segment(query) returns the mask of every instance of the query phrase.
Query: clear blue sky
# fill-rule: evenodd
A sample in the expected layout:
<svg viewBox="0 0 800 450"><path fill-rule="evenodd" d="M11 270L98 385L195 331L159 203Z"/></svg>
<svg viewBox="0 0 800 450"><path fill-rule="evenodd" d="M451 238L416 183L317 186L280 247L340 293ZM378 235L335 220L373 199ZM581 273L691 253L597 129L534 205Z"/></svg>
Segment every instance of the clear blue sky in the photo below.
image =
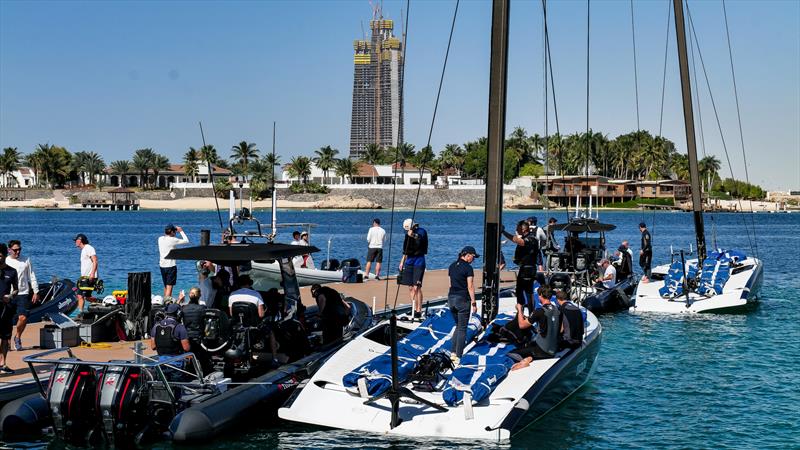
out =
<svg viewBox="0 0 800 450"><path fill-rule="evenodd" d="M108 161L129 158L136 148L151 147L178 163L189 146L201 146L197 122L202 119L207 140L228 156L230 147L242 140L256 142L262 151L271 149L272 120L278 122L278 152L284 161L297 154L310 154L320 146L332 145L343 154L348 152L353 69L352 44L372 15L369 1L97 2L0 0L0 147L15 146L25 153L46 142L75 150L97 151ZM770 189L800 189L800 1L729 1L727 5L751 181ZM490 16L490 2L465 0L461 4L432 145L437 152L447 143L461 143L486 135ZM590 126L612 137L636 129L629 1L592 1ZM454 5L453 1L411 1L406 72L406 138L418 148L425 146ZM540 2L512 2L508 119L508 131L519 124L531 133L543 133L542 66L542 26ZM561 131L568 133L585 129L586 3L581 1L551 2L548 9ZM736 177L744 174L720 1L690 2ZM662 0L634 2L642 127L657 133L668 2ZM673 26L671 29L663 134L685 151ZM701 107L707 152L726 162L705 86ZM404 2L384 1L384 14L400 25ZM729 176L728 164L723 164L722 176Z"/></svg>

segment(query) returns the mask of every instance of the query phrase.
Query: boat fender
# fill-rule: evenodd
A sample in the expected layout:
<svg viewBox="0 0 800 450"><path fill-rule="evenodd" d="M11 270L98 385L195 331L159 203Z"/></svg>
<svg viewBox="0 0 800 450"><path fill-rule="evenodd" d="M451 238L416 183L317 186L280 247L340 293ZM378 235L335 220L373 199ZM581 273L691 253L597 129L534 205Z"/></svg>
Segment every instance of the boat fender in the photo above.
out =
<svg viewBox="0 0 800 450"><path fill-rule="evenodd" d="M51 417L49 408L47 402L40 393L35 393L14 400L6 404L0 411L0 432L6 441L18 438L38 435L47 422Z"/></svg>

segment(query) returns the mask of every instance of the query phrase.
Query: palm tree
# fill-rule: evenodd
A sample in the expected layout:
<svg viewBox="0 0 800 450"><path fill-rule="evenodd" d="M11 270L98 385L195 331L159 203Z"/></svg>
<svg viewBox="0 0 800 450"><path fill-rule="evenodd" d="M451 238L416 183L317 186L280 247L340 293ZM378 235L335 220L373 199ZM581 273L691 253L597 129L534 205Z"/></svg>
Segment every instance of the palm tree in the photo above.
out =
<svg viewBox="0 0 800 450"><path fill-rule="evenodd" d="M50 186L54 187L58 185L63 185L70 172L72 165L72 154L63 147L45 145L44 150L45 150L44 157L43 170Z"/></svg>
<svg viewBox="0 0 800 450"><path fill-rule="evenodd" d="M335 167L335 172L337 176L341 177L343 184L345 179L352 182L352 177L359 173L359 167L360 163L352 160L348 158L344 158L337 161Z"/></svg>
<svg viewBox="0 0 800 450"><path fill-rule="evenodd" d="M149 186L149 172L153 165L155 158L155 154L152 149L148 148L135 150L132 162L133 169L137 170L140 175L140 186L145 187Z"/></svg>
<svg viewBox="0 0 800 450"><path fill-rule="evenodd" d="M317 156L312 158L312 160L315 164L323 173L323 184L325 184L325 178L328 178L328 171L335 166L337 162L336 156L339 152L339 151L329 146L325 146L314 152Z"/></svg>
<svg viewBox="0 0 800 450"><path fill-rule="evenodd" d="M707 181L706 188L706 192L710 192L711 190L713 180L718 178L718 172L721 167L721 163L719 159L712 155L708 155L700 160L698 163L698 168L702 178Z"/></svg>
<svg viewBox="0 0 800 450"><path fill-rule="evenodd" d="M170 169L170 164L169 160L166 156L159 154L155 153L152 164L153 176L154 182L157 188L158 186L158 176L159 172Z"/></svg>
<svg viewBox="0 0 800 450"><path fill-rule="evenodd" d="M440 158L444 169L450 167L456 169L458 175L460 176L463 168L465 152L458 144L447 144L441 153Z"/></svg>
<svg viewBox="0 0 800 450"><path fill-rule="evenodd" d="M73 157L71 163L71 169L77 173L81 185L86 185L86 180L85 176L86 172L86 163L88 159L88 153L84 151L80 151L73 154Z"/></svg>
<svg viewBox="0 0 800 450"><path fill-rule="evenodd" d="M40 144L33 152L25 157L25 164L32 167L35 175L36 181L37 186L41 184L40 178L40 174L44 165L46 156L46 151L41 150L42 144Z"/></svg>
<svg viewBox="0 0 800 450"><path fill-rule="evenodd" d="M395 163L401 167L401 179L404 185L404 176L405 168L408 162L410 162L415 157L414 145L405 142L399 144L396 149L396 159Z"/></svg>
<svg viewBox="0 0 800 450"><path fill-rule="evenodd" d="M191 179L192 183L196 182L196 177L199 172L199 166L198 161L199 157L199 153L194 147L190 147L188 151L184 154L183 158L184 168L184 174Z"/></svg>
<svg viewBox="0 0 800 450"><path fill-rule="evenodd" d="M216 150L214 146L210 144L201 147L199 151L199 155L202 160L207 163L211 163L212 165L216 165L221 162L219 158Z"/></svg>
<svg viewBox="0 0 800 450"><path fill-rule="evenodd" d="M10 177L12 172L18 169L21 157L16 147L5 147L2 154L0 157L0 173L2 173L4 180L3 186L8 186Z"/></svg>
<svg viewBox="0 0 800 450"><path fill-rule="evenodd" d="M92 183L93 185L95 182L95 176L100 174L104 171L105 167L105 163L102 158L95 152L87 152L85 158L84 165L83 167Z"/></svg>
<svg viewBox="0 0 800 450"><path fill-rule="evenodd" d="M258 157L258 150L255 143L250 143L243 141L237 145L232 147L231 159L237 160L241 167L245 177L249 174L248 167L249 160L254 159Z"/></svg>
<svg viewBox="0 0 800 450"><path fill-rule="evenodd" d="M385 156L384 152L379 145L374 143L366 144L365 150L360 160L371 165L377 165L382 163Z"/></svg>
<svg viewBox="0 0 800 450"><path fill-rule="evenodd" d="M296 156L298 157L293 157L288 167L288 171L291 176L301 179L302 184L306 184L311 173L311 161L308 157L302 156Z"/></svg>
<svg viewBox="0 0 800 450"><path fill-rule="evenodd" d="M127 186L127 181L125 176L131 169L131 165L129 161L125 160L118 160L111 163L109 167L111 174L118 175L120 178L120 184L123 188Z"/></svg>

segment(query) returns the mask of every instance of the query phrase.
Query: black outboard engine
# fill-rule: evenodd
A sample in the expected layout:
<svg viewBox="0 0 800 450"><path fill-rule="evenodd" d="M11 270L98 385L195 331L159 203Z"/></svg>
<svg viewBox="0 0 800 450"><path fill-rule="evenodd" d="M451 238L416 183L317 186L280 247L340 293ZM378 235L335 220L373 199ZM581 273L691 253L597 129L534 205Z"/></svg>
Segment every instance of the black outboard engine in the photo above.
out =
<svg viewBox="0 0 800 450"><path fill-rule="evenodd" d="M340 264L339 260L335 259L327 259L321 263L321 270L328 271L335 271L339 269L340 268Z"/></svg>
<svg viewBox="0 0 800 450"><path fill-rule="evenodd" d="M551 289L564 291L569 293L571 286L571 280L569 274L563 273L557 273L550 276L549 282Z"/></svg>
<svg viewBox="0 0 800 450"><path fill-rule="evenodd" d="M102 431L105 443L110 447L129 446L145 429L149 422L148 407L148 388L149 374L140 368L123 366L110 366L97 376L99 380L96 409L102 423Z"/></svg>
<svg viewBox="0 0 800 450"><path fill-rule="evenodd" d="M255 304L247 302L235 302L232 306L233 316L231 330L231 346L224 352L225 366L225 376L252 375L251 371L262 363L261 354L269 351L264 331L260 327L261 320L258 315L258 309ZM271 361L262 361L266 364Z"/></svg>
<svg viewBox="0 0 800 450"><path fill-rule="evenodd" d="M48 405L51 411L55 434L66 442L84 447L88 440L90 432L95 425L95 402L96 380L94 369L87 364L57 364L51 373L47 394Z"/></svg>

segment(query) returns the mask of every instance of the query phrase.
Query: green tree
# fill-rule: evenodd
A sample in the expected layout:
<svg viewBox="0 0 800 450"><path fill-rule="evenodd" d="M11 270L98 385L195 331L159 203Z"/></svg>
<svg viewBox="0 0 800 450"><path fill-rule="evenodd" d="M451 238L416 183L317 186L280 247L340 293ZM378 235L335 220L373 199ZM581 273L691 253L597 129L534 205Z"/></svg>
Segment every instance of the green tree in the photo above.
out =
<svg viewBox="0 0 800 450"><path fill-rule="evenodd" d="M297 156L292 158L288 166L288 170L289 174L293 177L299 178L302 184L306 184L308 182L308 178L311 174L311 161L308 157L302 156Z"/></svg>
<svg viewBox="0 0 800 450"><path fill-rule="evenodd" d="M337 161L335 167L335 172L337 176L341 177L343 184L346 178L348 182L352 181L352 177L359 173L359 167L360 163L352 160L348 158L342 158Z"/></svg>
<svg viewBox="0 0 800 450"><path fill-rule="evenodd" d="M80 185L87 185L85 176L87 172L86 166L88 159L88 152L83 151L79 151L74 153L71 161L71 170L76 172L79 179Z"/></svg>
<svg viewBox="0 0 800 450"><path fill-rule="evenodd" d="M160 154L155 153L153 159L152 165L153 175L154 184L158 187L158 176L160 172L170 169L170 163L169 159L165 156Z"/></svg>
<svg viewBox="0 0 800 450"><path fill-rule="evenodd" d="M50 145L44 144L40 144L33 152L25 157L25 164L29 166L33 169L35 175L36 181L37 186L41 184L41 176L43 168L45 164L46 155L46 151L42 150L42 147Z"/></svg>
<svg viewBox="0 0 800 450"><path fill-rule="evenodd" d="M396 154L395 152L396 159L395 163L398 164L401 169L401 178L403 184L405 179L404 177L406 164L412 161L415 155L414 145L405 142L399 144L396 148Z"/></svg>
<svg viewBox="0 0 800 450"><path fill-rule="evenodd" d="M249 161L258 157L258 150L255 143L250 143L243 141L232 147L232 151L231 158L238 162L242 169L243 174L247 177L249 174Z"/></svg>
<svg viewBox="0 0 800 450"><path fill-rule="evenodd" d="M62 147L46 145L41 148L43 151L44 162L43 169L48 185L52 188L59 186L63 186L70 172L72 165L72 154L66 149Z"/></svg>
<svg viewBox="0 0 800 450"><path fill-rule="evenodd" d="M323 171L323 184L325 184L328 177L328 173L330 169L334 168L337 163L336 155L340 152L338 150L334 149L330 146L325 146L315 151L316 156L311 159L318 168Z"/></svg>
<svg viewBox="0 0 800 450"><path fill-rule="evenodd" d="M118 160L111 163L109 167L111 174L119 176L120 182L121 187L127 187L127 180L125 176L131 169L131 165L129 161L125 160Z"/></svg>
<svg viewBox="0 0 800 450"><path fill-rule="evenodd" d="M360 160L371 165L378 165L383 163L385 158L385 153L380 146L374 143L366 144L365 150Z"/></svg>
<svg viewBox="0 0 800 450"><path fill-rule="evenodd" d="M100 155L95 152L88 152L85 156L84 164L83 165L83 169L87 174L91 184L97 184L96 176L102 174L106 168L105 163Z"/></svg>
<svg viewBox="0 0 800 450"><path fill-rule="evenodd" d="M704 181L705 191L708 192L711 190L712 184L715 179L719 178L718 172L721 167L721 163L719 159L712 155L708 155L700 160L698 163L698 168L701 179Z"/></svg>
<svg viewBox="0 0 800 450"><path fill-rule="evenodd" d="M199 174L199 166L198 162L199 158L199 153L194 147L190 147L188 151L184 154L183 158L184 168L184 174L191 179L192 183L196 182L197 175Z"/></svg>
<svg viewBox="0 0 800 450"><path fill-rule="evenodd" d="M0 157L0 172L3 176L4 180L3 186L9 186L12 172L18 169L20 164L21 156L17 148L15 147L5 147Z"/></svg>

